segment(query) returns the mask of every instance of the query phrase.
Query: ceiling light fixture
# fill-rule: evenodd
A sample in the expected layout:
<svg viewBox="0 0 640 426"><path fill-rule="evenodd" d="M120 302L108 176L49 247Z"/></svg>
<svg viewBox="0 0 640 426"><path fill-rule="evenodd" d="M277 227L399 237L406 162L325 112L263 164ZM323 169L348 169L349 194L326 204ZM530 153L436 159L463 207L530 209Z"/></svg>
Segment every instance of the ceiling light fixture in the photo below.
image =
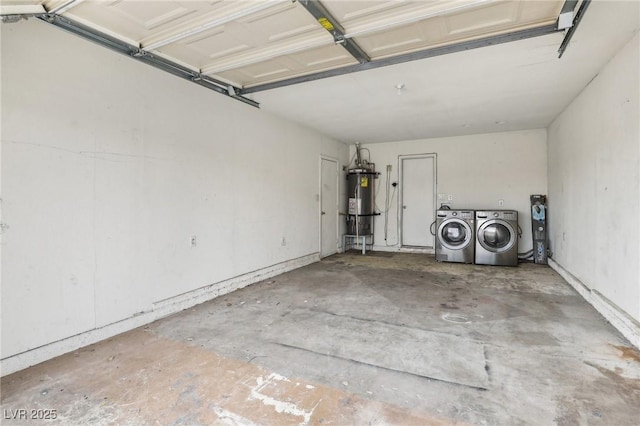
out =
<svg viewBox="0 0 640 426"><path fill-rule="evenodd" d="M397 94L398 96L402 95L403 91L405 87L406 86L402 83L399 83L395 85L395 87L397 90Z"/></svg>

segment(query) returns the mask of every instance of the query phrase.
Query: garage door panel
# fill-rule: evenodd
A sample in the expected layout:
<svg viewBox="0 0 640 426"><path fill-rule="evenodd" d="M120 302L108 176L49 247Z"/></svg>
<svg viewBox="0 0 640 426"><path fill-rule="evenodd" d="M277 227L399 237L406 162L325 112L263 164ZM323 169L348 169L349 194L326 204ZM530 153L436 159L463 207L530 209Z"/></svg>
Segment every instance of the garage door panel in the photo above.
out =
<svg viewBox="0 0 640 426"><path fill-rule="evenodd" d="M210 32L204 35L193 37L184 41L183 46L175 46L175 55L179 55L180 50L184 50L188 49L193 50L203 57L212 59L222 57L250 49L253 46L245 41L237 38L234 34L226 31L226 26Z"/></svg>
<svg viewBox="0 0 640 426"><path fill-rule="evenodd" d="M346 27L353 22L374 17L379 19L380 15L387 14L391 11L405 10L417 2L382 1L339 1L333 0L331 1L323 1L323 4L332 15Z"/></svg>
<svg viewBox="0 0 640 426"><path fill-rule="evenodd" d="M263 62L222 72L215 74L216 77L236 82L242 86L254 81L271 81L283 78L294 73L295 63L285 58L277 58L270 61Z"/></svg>
<svg viewBox="0 0 640 426"><path fill-rule="evenodd" d="M336 14L336 18L340 21L349 36L360 36L365 34L382 33L421 21L453 13L462 10L473 10L484 7L489 3L485 0L448 0L436 2L417 1L411 2L389 2L385 1L371 2L345 2L333 0L327 3L327 7ZM355 10L348 5L364 6Z"/></svg>
<svg viewBox="0 0 640 426"><path fill-rule="evenodd" d="M517 2L511 1L467 8L457 13L452 13L436 16L382 31L366 32L366 26L354 26L355 32L364 31L363 35L353 38L374 60L469 40L554 22L556 18L555 14L561 6L562 2Z"/></svg>
<svg viewBox="0 0 640 426"><path fill-rule="evenodd" d="M244 52L219 58L203 67L202 71L208 74L213 73L218 74L218 73L251 65L265 61L270 61L275 58L294 55L295 53L303 51L310 51L319 47L330 46L335 45L326 30L308 34L303 37L298 37L271 44L270 49L256 48L250 49Z"/></svg>
<svg viewBox="0 0 640 426"><path fill-rule="evenodd" d="M563 2L555 1L527 1L520 4L519 19L523 22L533 23L538 22L553 22L559 15L563 5Z"/></svg>
<svg viewBox="0 0 640 426"><path fill-rule="evenodd" d="M171 1L156 1L136 2L114 1L106 4L114 12L142 27L151 30L165 24L174 23L178 19L192 14L197 11L192 8L186 8L177 2Z"/></svg>
<svg viewBox="0 0 640 426"><path fill-rule="evenodd" d="M302 67L311 70L315 70L318 68L333 67L341 65L346 65L356 63L355 59L341 46L337 45L328 45L328 46L308 51L305 51L289 56L294 60Z"/></svg>
<svg viewBox="0 0 640 426"><path fill-rule="evenodd" d="M144 0L111 0L105 1L77 0L63 15L153 53L208 75L249 86L315 73L357 63L343 47L335 44L334 35L327 31L299 1L283 0L220 0L212 1ZM345 37L354 41L373 60L381 59L460 42L555 23L564 0L528 1L502 0L443 0L439 1L357 0L321 0L322 4L344 30ZM48 10L66 4L66 0L51 0L44 3ZM9 4L16 0L0 0L1 4Z"/></svg>
<svg viewBox="0 0 640 426"><path fill-rule="evenodd" d="M422 49L426 46L436 44L442 40L447 30L443 20L440 18L435 18L426 23L417 23L381 33L375 33L369 36L358 37L354 40L374 58L388 56L394 54L407 52Z"/></svg>
<svg viewBox="0 0 640 426"><path fill-rule="evenodd" d="M513 2L506 2L489 7L476 9L472 12L459 13L452 16L447 17L446 21L449 34L453 35L502 26L509 24L514 24L518 18L518 4Z"/></svg>
<svg viewBox="0 0 640 426"><path fill-rule="evenodd" d="M246 51L253 47L249 42L237 37L237 31L232 30L233 24L228 24L183 40L177 43L171 43L156 50L169 57L172 57L184 62L190 63L199 68L206 66L216 59Z"/></svg>
<svg viewBox="0 0 640 426"><path fill-rule="evenodd" d="M224 79L238 82L244 85L259 84L312 73L354 64L358 62L341 46L332 44L320 48L275 58L217 73L215 75Z"/></svg>
<svg viewBox="0 0 640 426"><path fill-rule="evenodd" d="M252 65L256 63L314 48L319 46L333 44L331 37L302 7L287 2L257 13L162 47L157 50L163 54L194 65L207 74L217 74L234 69ZM255 75L263 75L262 71ZM276 69L283 69L280 65ZM250 71L247 75L254 74Z"/></svg>
<svg viewBox="0 0 640 426"><path fill-rule="evenodd" d="M208 12L213 6L208 2L186 2L164 1L154 1L137 2L127 1L95 2L83 2L63 15L73 19L77 19L85 22L89 22L95 27L103 28L113 33L119 34L128 39L139 41L152 36L157 33L180 25L193 19L197 19L200 14Z"/></svg>
<svg viewBox="0 0 640 426"><path fill-rule="evenodd" d="M271 42L275 42L305 33L320 30L313 17L298 3L286 2L281 5L269 9L263 12L249 16L238 21L239 23L243 24L245 29L257 34L261 35L264 40L262 44L267 44Z"/></svg>

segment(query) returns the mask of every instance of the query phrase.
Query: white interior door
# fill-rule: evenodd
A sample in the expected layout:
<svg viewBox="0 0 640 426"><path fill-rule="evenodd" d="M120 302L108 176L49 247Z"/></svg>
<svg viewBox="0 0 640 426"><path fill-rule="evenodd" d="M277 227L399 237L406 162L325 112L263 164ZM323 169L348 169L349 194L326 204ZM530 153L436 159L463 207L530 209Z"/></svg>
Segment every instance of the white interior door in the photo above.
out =
<svg viewBox="0 0 640 426"><path fill-rule="evenodd" d="M426 247L434 247L434 238L430 231L430 225L434 221L435 209L435 155L430 154L411 156L400 156L401 187L401 246Z"/></svg>
<svg viewBox="0 0 640 426"><path fill-rule="evenodd" d="M321 158L321 180L320 184L321 188L320 201L320 253L321 257L325 257L337 252L338 242L338 165L337 161L326 158Z"/></svg>

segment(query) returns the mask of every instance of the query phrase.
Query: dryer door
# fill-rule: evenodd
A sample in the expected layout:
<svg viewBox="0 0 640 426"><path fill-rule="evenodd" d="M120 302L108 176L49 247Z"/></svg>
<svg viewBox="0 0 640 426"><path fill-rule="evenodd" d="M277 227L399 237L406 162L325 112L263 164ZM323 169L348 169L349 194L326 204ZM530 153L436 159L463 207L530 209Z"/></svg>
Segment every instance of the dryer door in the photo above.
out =
<svg viewBox="0 0 640 426"><path fill-rule="evenodd" d="M482 247L487 250L494 253L502 253L511 249L517 241L517 235L515 230L511 224L503 220L497 219L493 219L482 223L478 230L476 238Z"/></svg>
<svg viewBox="0 0 640 426"><path fill-rule="evenodd" d="M468 246L472 240L473 232L469 224L463 220L454 218L443 221L438 228L437 236L442 246L451 250L461 250Z"/></svg>

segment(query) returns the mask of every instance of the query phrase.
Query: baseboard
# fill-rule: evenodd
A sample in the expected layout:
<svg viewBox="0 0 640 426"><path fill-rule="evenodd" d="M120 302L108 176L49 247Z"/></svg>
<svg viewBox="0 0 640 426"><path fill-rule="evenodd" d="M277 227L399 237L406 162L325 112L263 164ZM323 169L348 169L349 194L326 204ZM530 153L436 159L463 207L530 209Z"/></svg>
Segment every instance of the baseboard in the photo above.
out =
<svg viewBox="0 0 640 426"><path fill-rule="evenodd" d="M589 303L626 338L627 338L632 345L640 350L640 324L625 312L599 292L588 287L554 260L549 257L548 262L549 266L557 272Z"/></svg>
<svg viewBox="0 0 640 426"><path fill-rule="evenodd" d="M434 248L424 247L426 248L410 247L389 246L385 246L373 245L373 251L393 252L404 253L430 254L435 254Z"/></svg>
<svg viewBox="0 0 640 426"><path fill-rule="evenodd" d="M0 376L4 376L21 370L83 347L150 323L156 320L181 311L263 280L310 264L320 260L319 253L314 253L305 256L290 260L251 272L154 303L151 310L120 321L32 349L0 360Z"/></svg>

